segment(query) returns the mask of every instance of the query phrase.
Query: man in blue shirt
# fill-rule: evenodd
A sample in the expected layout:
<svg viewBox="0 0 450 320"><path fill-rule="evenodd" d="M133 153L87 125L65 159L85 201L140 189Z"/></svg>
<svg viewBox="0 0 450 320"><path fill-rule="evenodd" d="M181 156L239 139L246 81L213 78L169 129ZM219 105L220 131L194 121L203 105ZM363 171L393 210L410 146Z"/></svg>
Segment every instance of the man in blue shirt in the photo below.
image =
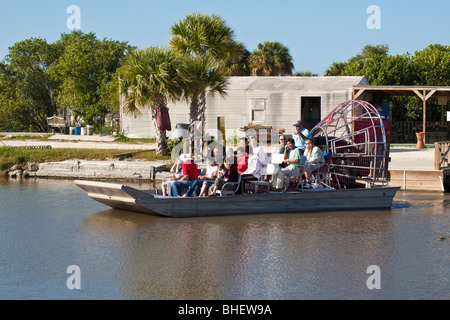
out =
<svg viewBox="0 0 450 320"><path fill-rule="evenodd" d="M304 153L305 147L305 143L304 139L311 138L311 134L309 130L303 127L303 122L299 119L294 125L296 128L294 133L292 137L294 139L295 143L295 147L301 149Z"/></svg>

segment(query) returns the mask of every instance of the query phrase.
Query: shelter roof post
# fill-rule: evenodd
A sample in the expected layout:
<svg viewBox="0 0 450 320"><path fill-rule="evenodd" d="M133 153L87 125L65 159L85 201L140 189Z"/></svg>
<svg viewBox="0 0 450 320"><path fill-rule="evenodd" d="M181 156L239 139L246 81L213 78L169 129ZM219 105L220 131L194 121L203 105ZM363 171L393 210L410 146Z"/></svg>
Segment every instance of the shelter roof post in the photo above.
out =
<svg viewBox="0 0 450 320"><path fill-rule="evenodd" d="M423 104L423 124L424 140L424 144L426 144L426 100L427 102L426 94L426 90L423 90L423 98L422 96Z"/></svg>

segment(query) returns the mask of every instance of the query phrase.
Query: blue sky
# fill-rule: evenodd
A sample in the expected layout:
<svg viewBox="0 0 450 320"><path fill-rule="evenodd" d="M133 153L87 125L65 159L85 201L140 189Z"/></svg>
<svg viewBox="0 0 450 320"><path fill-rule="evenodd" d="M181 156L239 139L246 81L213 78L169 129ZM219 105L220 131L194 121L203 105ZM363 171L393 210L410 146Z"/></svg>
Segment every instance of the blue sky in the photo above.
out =
<svg viewBox="0 0 450 320"><path fill-rule="evenodd" d="M125 1L83 0L74 0L8 1L2 0L0 11L0 61L8 52L8 48L15 43L33 37L46 39L49 43L59 39L61 34L72 32L68 28L66 22L70 15L66 12L69 5L78 5L81 11L81 30L86 33L94 32L97 37L129 42L129 44L143 48L150 46L167 46L170 38L170 27L189 13L197 12L220 15L235 31L237 40L243 43L249 51L254 50L258 43L266 41L279 41L288 47L294 59L295 71L309 71L321 75L333 61L345 61L356 54L367 44L388 44L391 54L413 53L435 43L450 45L450 20L447 15L450 10L450 0L429 0L425 1L409 0L339 0L320 0L314 1L292 0L221 0L173 0L159 1L129 0ZM369 5L377 5L380 9L381 29L369 29L365 23L372 15L366 12Z"/></svg>

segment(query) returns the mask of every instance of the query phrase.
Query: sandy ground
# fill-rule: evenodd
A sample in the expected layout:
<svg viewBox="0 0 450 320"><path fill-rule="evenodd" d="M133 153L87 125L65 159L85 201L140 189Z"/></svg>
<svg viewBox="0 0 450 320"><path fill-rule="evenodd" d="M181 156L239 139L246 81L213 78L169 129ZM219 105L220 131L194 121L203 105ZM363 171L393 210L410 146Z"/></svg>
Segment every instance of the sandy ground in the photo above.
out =
<svg viewBox="0 0 450 320"><path fill-rule="evenodd" d="M153 143L120 143L114 142L114 138L111 136L102 136L98 135L88 136L58 135L54 135L46 141L42 141L35 139L26 140L22 139L0 139L0 146L3 142L4 145L16 147L21 146L50 146L54 148L81 149L108 149L131 150L155 150L157 146ZM14 134L5 134L8 135L31 135L28 133L16 133Z"/></svg>
<svg viewBox="0 0 450 320"><path fill-rule="evenodd" d="M410 148L404 147L391 147L390 152L391 161L389 165L389 170L425 170L427 171L434 170L435 150L434 148L418 149L411 147Z"/></svg>

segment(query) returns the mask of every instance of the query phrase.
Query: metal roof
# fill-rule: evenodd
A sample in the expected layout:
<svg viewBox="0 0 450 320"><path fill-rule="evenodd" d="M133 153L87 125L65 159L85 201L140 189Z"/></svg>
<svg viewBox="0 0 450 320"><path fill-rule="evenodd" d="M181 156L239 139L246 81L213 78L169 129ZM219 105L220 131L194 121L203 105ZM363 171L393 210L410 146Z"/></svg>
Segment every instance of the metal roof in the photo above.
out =
<svg viewBox="0 0 450 320"><path fill-rule="evenodd" d="M334 91L349 90L356 86L364 86L370 85L363 76L310 76L284 76L280 77L262 76L258 77L250 76L245 77L229 77L229 83L228 90L255 91Z"/></svg>
<svg viewBox="0 0 450 320"><path fill-rule="evenodd" d="M426 100L432 97L436 98L443 97L450 97L450 86L353 86L353 98L356 99L363 93L376 93L391 96L419 96L422 100Z"/></svg>

